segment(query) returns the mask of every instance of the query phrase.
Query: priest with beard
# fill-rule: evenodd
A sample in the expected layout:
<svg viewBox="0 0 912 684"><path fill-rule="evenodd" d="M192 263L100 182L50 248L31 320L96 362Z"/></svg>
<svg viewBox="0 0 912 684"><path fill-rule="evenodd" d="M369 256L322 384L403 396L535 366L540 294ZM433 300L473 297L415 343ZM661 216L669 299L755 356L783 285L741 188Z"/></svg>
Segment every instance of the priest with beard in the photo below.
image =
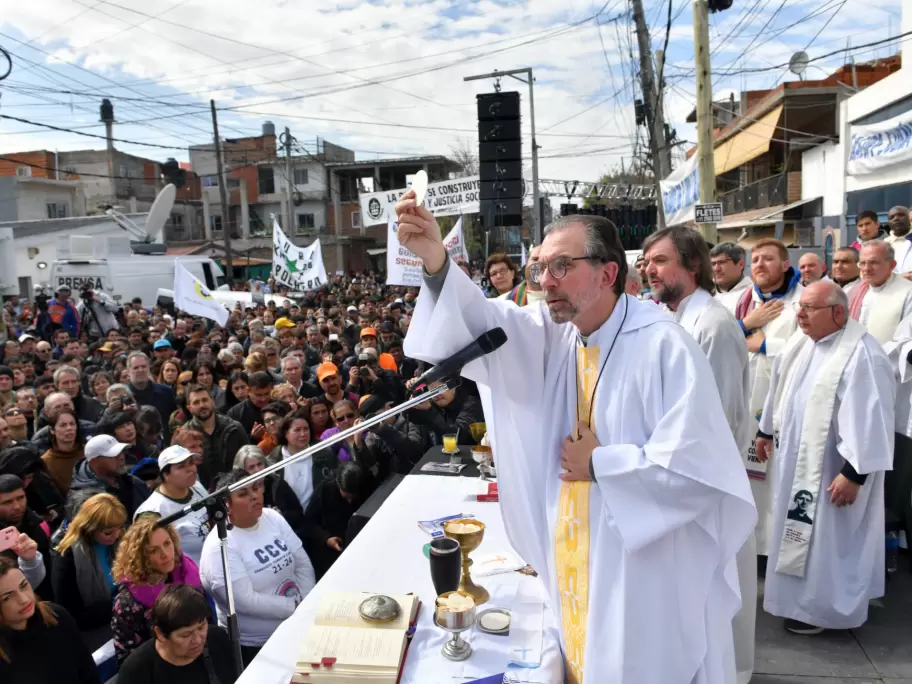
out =
<svg viewBox="0 0 912 684"><path fill-rule="evenodd" d="M797 320L801 331L792 337L773 365L770 386L756 439L757 457L764 461L773 453L778 462L771 484L774 496L769 563L765 579L764 610L785 619L786 629L797 634L817 634L826 629L846 630L861 627L867 619L869 601L884 595L884 475L893 466L895 382L893 369L881 345L848 315L848 298L836 283L820 282L811 285L801 293Z"/></svg>
<svg viewBox="0 0 912 684"><path fill-rule="evenodd" d="M752 441L754 425L748 414L750 380L748 354L739 323L722 303L711 295L713 284L709 250L703 237L691 228L673 227L660 230L650 235L643 243L643 252L646 258L646 271L653 298L667 308L678 323L697 341L709 360L728 424L744 459ZM742 603L742 608L733 622L734 639L738 684L748 684L753 676L757 585L757 557L755 536L752 532L738 554L737 561Z"/></svg>
<svg viewBox="0 0 912 684"><path fill-rule="evenodd" d="M406 341L406 354L436 364L490 329L502 326L508 339L503 349L468 364L461 372L479 385L489 437L497 460L502 513L511 545L538 571L548 592L549 605L559 623L568 682L595 684L728 684L736 680L731 621L741 608L736 557L757 520L738 448L728 426L709 363L696 341L657 307L624 294L627 260L615 225L601 216L567 216L550 225L530 275L544 290L547 303L522 307L486 298L448 258L435 220L409 189L397 204L400 242L423 260L426 276Z"/></svg>

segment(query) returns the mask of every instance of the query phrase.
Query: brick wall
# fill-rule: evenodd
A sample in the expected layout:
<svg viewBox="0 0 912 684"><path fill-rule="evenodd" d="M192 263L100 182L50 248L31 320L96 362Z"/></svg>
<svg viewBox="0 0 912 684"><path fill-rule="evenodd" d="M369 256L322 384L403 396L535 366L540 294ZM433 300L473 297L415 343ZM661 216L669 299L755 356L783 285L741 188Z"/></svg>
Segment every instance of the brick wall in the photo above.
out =
<svg viewBox="0 0 912 684"><path fill-rule="evenodd" d="M26 166L32 163L31 176L41 178L54 178L54 172L48 169L55 169L54 156L51 152L43 150L30 152L12 153L6 156L0 155L0 177L17 176L17 167ZM10 157L18 161L12 161L6 157Z"/></svg>

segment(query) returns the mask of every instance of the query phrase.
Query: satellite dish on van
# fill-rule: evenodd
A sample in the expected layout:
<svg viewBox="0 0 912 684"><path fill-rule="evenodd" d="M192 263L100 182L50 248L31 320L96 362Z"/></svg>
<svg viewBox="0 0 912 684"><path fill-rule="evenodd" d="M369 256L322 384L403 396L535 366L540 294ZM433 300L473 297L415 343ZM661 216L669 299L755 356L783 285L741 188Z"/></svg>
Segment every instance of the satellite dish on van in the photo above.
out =
<svg viewBox="0 0 912 684"><path fill-rule="evenodd" d="M809 64L810 59L807 53L803 51L799 51L792 56L789 62L789 70L803 80L803 76Z"/></svg>
<svg viewBox="0 0 912 684"><path fill-rule="evenodd" d="M112 207L105 212L137 242L150 243L155 241L160 235L170 215L176 196L176 187L172 184L168 184L163 188L154 201L147 216L145 228L138 227L133 221Z"/></svg>

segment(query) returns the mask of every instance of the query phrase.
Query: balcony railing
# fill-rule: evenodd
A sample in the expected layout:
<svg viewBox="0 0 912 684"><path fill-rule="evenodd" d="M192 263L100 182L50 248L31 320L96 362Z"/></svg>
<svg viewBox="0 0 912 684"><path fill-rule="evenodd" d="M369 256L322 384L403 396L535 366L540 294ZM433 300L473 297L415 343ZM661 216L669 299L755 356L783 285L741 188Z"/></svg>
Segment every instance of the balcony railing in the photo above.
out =
<svg viewBox="0 0 912 684"><path fill-rule="evenodd" d="M755 182L724 194L720 198L723 205L723 212L726 216L752 210L761 209L787 204L789 200L788 179L789 173L783 173Z"/></svg>

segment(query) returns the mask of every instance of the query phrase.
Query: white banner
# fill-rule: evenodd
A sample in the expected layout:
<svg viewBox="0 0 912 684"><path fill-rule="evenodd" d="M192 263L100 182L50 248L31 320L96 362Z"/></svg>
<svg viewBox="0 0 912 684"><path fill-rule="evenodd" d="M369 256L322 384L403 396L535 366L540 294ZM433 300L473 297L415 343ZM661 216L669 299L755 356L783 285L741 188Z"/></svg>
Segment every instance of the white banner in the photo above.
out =
<svg viewBox="0 0 912 684"><path fill-rule="evenodd" d="M912 160L912 112L907 112L880 123L865 125L851 125L851 143L847 167L847 173L854 176L872 173L888 166Z"/></svg>
<svg viewBox="0 0 912 684"><path fill-rule="evenodd" d="M422 261L409 250L401 245L398 239L398 224L391 219L388 223L387 250L387 285L400 285L414 287L420 287L422 283L423 273ZM442 239L451 259L468 263L468 257L462 227L462 217L460 217L453 229Z"/></svg>
<svg viewBox="0 0 912 684"><path fill-rule="evenodd" d="M665 179L660 181L666 225L670 226L682 224L694 220L694 208L699 199L699 182L697 164L697 155L695 154L689 159L676 169Z"/></svg>
<svg viewBox="0 0 912 684"><path fill-rule="evenodd" d="M307 247L300 247L291 242L280 228L278 221L274 218L273 236L274 246L272 275L277 283L282 283L294 291L303 292L317 289L327 284L328 280L324 265L319 239Z"/></svg>
<svg viewBox="0 0 912 684"><path fill-rule="evenodd" d="M206 318L216 321L219 325L224 326L229 316L229 312L224 305L214 300L210 292L179 261L175 260L175 273L173 289L173 300L176 308L192 315Z"/></svg>
<svg viewBox="0 0 912 684"><path fill-rule="evenodd" d="M478 176L428 183L424 205L434 216L444 216L479 213L480 180ZM363 194L359 195L362 225L367 226L376 225L395 220L394 205L407 190L407 188L396 190Z"/></svg>

